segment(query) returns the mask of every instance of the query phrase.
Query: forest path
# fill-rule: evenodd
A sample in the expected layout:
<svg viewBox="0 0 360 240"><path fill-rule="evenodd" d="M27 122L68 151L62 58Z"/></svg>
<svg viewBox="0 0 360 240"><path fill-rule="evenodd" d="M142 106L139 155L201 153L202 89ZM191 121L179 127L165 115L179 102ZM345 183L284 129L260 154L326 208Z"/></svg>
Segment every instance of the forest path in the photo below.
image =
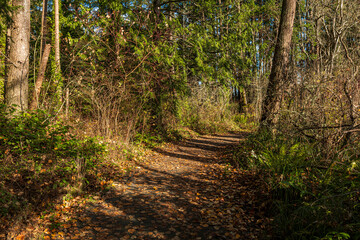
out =
<svg viewBox="0 0 360 240"><path fill-rule="evenodd" d="M172 239L176 240L189 239L261 239L262 231L269 224L269 219L265 217L265 203L268 197L265 185L254 172L236 170L226 163L227 161L225 152L245 137L240 134L228 134L226 135L204 136L174 144L169 144L161 148L155 148L151 154L143 159L136 162L137 167L133 175L123 182L114 182L114 189L105 197L96 199L86 204L82 210L78 212L78 216L71 219L62 226L61 234L48 234L45 238L58 239Z"/></svg>

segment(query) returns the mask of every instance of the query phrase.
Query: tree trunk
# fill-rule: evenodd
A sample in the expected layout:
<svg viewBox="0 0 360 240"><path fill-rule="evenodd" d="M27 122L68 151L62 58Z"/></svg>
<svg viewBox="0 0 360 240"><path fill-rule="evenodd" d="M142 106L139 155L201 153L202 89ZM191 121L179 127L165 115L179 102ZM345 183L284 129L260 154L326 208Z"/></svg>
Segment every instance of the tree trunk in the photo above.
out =
<svg viewBox="0 0 360 240"><path fill-rule="evenodd" d="M62 93L61 86L62 88L61 77L61 73L60 54L60 34L59 15L59 0L54 0L54 15L55 19L54 24L55 24L54 28L55 34L54 44L55 58L55 64L56 68L55 71L55 75L56 93L60 100L61 98Z"/></svg>
<svg viewBox="0 0 360 240"><path fill-rule="evenodd" d="M36 109L38 105L38 100L40 92L40 91L44 78L46 67L50 53L51 48L50 44L46 44L41 62L39 70L39 73L35 83L35 88L33 92L32 100L30 105L30 109Z"/></svg>
<svg viewBox="0 0 360 240"><path fill-rule="evenodd" d="M65 102L66 104L65 107L66 105L65 110L65 118L68 119L69 117L69 88L66 88L65 97Z"/></svg>
<svg viewBox="0 0 360 240"><path fill-rule="evenodd" d="M10 62L9 60L10 52L10 47L11 31L11 27L8 23L6 33L5 54L5 59L4 64L5 62L4 77L5 75L4 82L4 90L3 95L4 103L6 103L6 91L7 93L6 84L7 73L9 69L9 68L5 66L9 66Z"/></svg>
<svg viewBox="0 0 360 240"><path fill-rule="evenodd" d="M54 48L55 52L55 59L57 70L58 72L60 69L60 44L59 27L59 0L55 0L54 3L55 21L55 42Z"/></svg>
<svg viewBox="0 0 360 240"><path fill-rule="evenodd" d="M9 30L10 38L8 38L7 53L7 60L5 82L5 103L9 106L16 104L19 110L26 110L28 107L28 84L29 62L30 38L30 0L14 0L12 5L18 9L12 13L12 22Z"/></svg>
<svg viewBox="0 0 360 240"><path fill-rule="evenodd" d="M41 65L43 55L42 55L44 51L46 43L46 36L47 30L46 32L47 19L46 21L47 15L47 6L48 2L47 0L43 0L42 18L41 23L41 35L40 52L40 63Z"/></svg>
<svg viewBox="0 0 360 240"><path fill-rule="evenodd" d="M287 69L289 61L289 54L293 30L293 26L295 14L296 6L296 0L284 0L283 3L278 35L273 59L272 67L269 79L266 95L262 105L262 111L260 120L261 126L271 127L275 125L278 119L278 115L280 108L282 95L283 91L287 84Z"/></svg>

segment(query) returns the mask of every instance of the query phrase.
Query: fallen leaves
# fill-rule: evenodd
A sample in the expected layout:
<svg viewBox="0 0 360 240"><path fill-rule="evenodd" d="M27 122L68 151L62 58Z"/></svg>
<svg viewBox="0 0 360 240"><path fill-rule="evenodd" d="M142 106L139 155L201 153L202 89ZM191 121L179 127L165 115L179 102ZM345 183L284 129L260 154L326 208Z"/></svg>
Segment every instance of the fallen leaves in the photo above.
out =
<svg viewBox="0 0 360 240"><path fill-rule="evenodd" d="M258 239L262 231L270 224L270 219L265 217L267 191L265 185L256 173L248 171L242 171L223 163L226 158L219 147L217 155L211 150L202 148L200 143L196 141L196 145L182 145L181 148L169 144L157 154L142 156L139 168L134 167L128 179L122 182L113 180L108 177L99 183L104 188L109 185L113 185L113 190L102 196L77 197L73 199L63 201L54 206L55 211L42 216L39 221L44 225L43 229L44 239L61 239L65 238L78 239L219 239ZM213 139L212 146L218 143L225 144L222 140ZM100 172L97 177L104 177Z"/></svg>
<svg viewBox="0 0 360 240"><path fill-rule="evenodd" d="M15 239L18 240L24 240L25 239L25 235L23 234L18 235Z"/></svg>

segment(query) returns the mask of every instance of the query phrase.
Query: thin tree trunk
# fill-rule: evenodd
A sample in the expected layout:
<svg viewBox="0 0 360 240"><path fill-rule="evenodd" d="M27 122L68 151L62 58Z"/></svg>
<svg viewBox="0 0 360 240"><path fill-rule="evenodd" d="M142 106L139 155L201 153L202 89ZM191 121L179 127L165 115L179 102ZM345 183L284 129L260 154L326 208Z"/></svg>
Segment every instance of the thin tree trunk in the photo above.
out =
<svg viewBox="0 0 360 240"><path fill-rule="evenodd" d="M278 119L278 115L280 108L281 103L282 93L284 89L287 85L287 69L289 61L289 54L293 30L293 26L295 14L296 6L296 0L284 0L283 3L278 36L274 54L273 62L271 71L266 95L262 105L262 111L260 120L261 126L271 127L275 125Z"/></svg>
<svg viewBox="0 0 360 240"><path fill-rule="evenodd" d="M4 90L3 95L5 103L6 103L6 99L7 85L6 83L7 79L6 80L7 73L9 69L7 66L9 66L10 62L9 60L10 52L11 33L11 26L9 25L7 26L6 37L5 54L6 58L5 56L5 75Z"/></svg>
<svg viewBox="0 0 360 240"><path fill-rule="evenodd" d="M41 35L40 52L40 65L42 61L43 52L45 48L46 42L46 27L47 23L46 19L47 15L47 8L48 0L43 0L42 18L41 23Z"/></svg>
<svg viewBox="0 0 360 240"><path fill-rule="evenodd" d="M48 60L50 54L51 46L50 44L46 44L43 55L39 70L39 73L35 83L35 88L33 92L32 100L30 105L30 109L36 109L38 105L38 101L41 87L43 82L46 68Z"/></svg>
<svg viewBox="0 0 360 240"><path fill-rule="evenodd" d="M54 45L55 51L55 59L57 70L58 72L60 69L60 44L59 27L59 0L55 0L54 2L55 20L55 47Z"/></svg>
<svg viewBox="0 0 360 240"><path fill-rule="evenodd" d="M66 103L65 114L66 119L70 118L69 117L69 88L66 88L66 95L65 99Z"/></svg>
<svg viewBox="0 0 360 240"><path fill-rule="evenodd" d="M60 35L59 16L59 0L54 0L54 5L55 27L55 37L54 41L55 59L55 63L56 67L55 74L55 82L57 90L57 94L60 99L62 94L61 87L61 73L60 54Z"/></svg>
<svg viewBox="0 0 360 240"><path fill-rule="evenodd" d="M7 60L5 82L5 103L9 106L16 104L19 110L26 110L28 107L28 84L29 62L30 38L30 0L14 0L12 4L14 7L18 7L16 11L13 12L12 17L13 21L10 26L10 38L9 38L6 52L8 53Z"/></svg>

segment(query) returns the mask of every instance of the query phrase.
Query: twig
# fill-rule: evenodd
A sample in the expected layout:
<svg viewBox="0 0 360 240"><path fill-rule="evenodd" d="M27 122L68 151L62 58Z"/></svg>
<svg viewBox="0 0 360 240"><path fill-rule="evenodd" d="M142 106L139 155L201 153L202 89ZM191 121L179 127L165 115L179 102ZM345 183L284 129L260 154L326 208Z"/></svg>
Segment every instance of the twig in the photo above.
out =
<svg viewBox="0 0 360 240"><path fill-rule="evenodd" d="M317 202L321 200L324 200L332 198L344 196L349 195L355 193L360 193L360 190L356 190L358 191L354 191L346 193L335 195L330 196L321 198L316 200L310 204L312 205Z"/></svg>

